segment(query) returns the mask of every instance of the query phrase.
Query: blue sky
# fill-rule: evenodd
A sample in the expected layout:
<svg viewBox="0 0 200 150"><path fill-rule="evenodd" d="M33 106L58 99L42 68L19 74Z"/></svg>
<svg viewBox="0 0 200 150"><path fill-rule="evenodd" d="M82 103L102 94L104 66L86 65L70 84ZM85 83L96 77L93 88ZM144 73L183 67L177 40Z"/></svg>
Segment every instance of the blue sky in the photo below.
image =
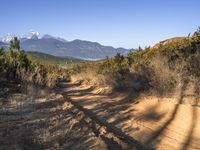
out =
<svg viewBox="0 0 200 150"><path fill-rule="evenodd" d="M80 39L98 42L104 45L111 45L115 47L136 48L134 47L152 45L162 40L176 36L186 36L191 32L195 31L200 24L200 0L0 0L0 36L8 33L17 34L24 34L32 30L53 35L62 37L68 40Z"/></svg>

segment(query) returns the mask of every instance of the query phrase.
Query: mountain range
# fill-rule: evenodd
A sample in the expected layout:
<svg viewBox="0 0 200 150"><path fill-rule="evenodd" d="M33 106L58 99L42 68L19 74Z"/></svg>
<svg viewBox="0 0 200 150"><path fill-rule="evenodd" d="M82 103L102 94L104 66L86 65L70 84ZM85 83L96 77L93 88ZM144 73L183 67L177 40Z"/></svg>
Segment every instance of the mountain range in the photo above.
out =
<svg viewBox="0 0 200 150"><path fill-rule="evenodd" d="M0 38L0 47L5 47L3 48L8 49L10 40L11 40L15 37L19 37L17 38L20 39L20 43L21 49L23 49L26 51L35 51L45 53L56 56L66 56L87 60L98 60L103 59L107 57L111 57L117 54L118 53L125 55L126 54L130 51L129 49L119 48L115 48L111 46L104 46L96 42L86 41L82 40L78 40L68 41L64 39L59 37L55 37L47 34L41 34L38 32L29 32L28 34L21 36L14 35L10 34L8 34Z"/></svg>

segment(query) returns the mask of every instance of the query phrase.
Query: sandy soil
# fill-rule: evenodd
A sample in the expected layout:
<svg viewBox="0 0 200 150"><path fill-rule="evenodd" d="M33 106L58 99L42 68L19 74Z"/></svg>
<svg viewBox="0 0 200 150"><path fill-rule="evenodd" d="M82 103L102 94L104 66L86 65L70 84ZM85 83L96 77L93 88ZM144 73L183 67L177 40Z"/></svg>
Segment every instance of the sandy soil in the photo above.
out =
<svg viewBox="0 0 200 150"><path fill-rule="evenodd" d="M55 91L49 92L48 90L31 88L25 92L18 90L11 93L5 97L1 97L0 110L0 149L10 150L39 149L47 149L58 150L56 149L85 150L89 149L98 150L98 149L105 150L110 149L114 150L127 149L158 149L162 150L181 149L200 149L200 108L198 104L182 104L183 96L176 98L160 98L153 96L142 95L138 92L129 91L123 92L112 92L107 88L97 88L85 85L81 85L77 83L61 83L60 88Z"/></svg>
<svg viewBox="0 0 200 150"><path fill-rule="evenodd" d="M139 141L148 148L159 149L163 150L164 149L168 150L175 149L200 149L200 108L197 102L195 106L194 101L193 101L192 105L188 103L187 104L183 103L184 98L183 94L185 93L181 92L179 97L173 98L167 98L165 97L161 98L153 96L139 95L141 94L132 91L108 93L105 89L99 89L84 85L76 86L78 85L69 84L71 85L65 85L65 93L70 97L71 101L75 102L80 105L85 109L92 112L96 117L105 120L109 126L115 127L115 129L119 129L123 133L125 137L128 136L135 140Z"/></svg>
<svg viewBox="0 0 200 150"><path fill-rule="evenodd" d="M18 86L14 84L10 85L4 84L4 89L7 88L4 92L11 91L8 95L1 96L0 113L0 150L41 150L45 149L52 150L66 150L105 149L109 149L105 142L102 141L99 136L96 136L92 129L93 125L90 118L89 118L76 108L61 95L54 92L50 92L45 89L33 88L29 88L27 93L19 89L11 92L12 88Z"/></svg>

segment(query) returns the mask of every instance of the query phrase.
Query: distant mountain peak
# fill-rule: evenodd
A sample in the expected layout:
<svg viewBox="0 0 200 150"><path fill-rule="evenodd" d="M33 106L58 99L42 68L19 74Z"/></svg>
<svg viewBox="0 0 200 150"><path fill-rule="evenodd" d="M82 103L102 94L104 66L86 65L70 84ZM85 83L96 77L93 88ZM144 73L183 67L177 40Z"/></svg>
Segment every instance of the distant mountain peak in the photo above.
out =
<svg viewBox="0 0 200 150"><path fill-rule="evenodd" d="M25 50L26 51L36 51L45 53L50 54L56 56L69 56L71 57L84 59L91 60L97 60L106 58L106 56L112 57L118 53L125 54L130 51L128 49L120 48L115 48L111 46L105 46L100 44L100 43L83 40L78 39L71 41L66 41L66 40L59 37L55 37L48 34L42 34L38 32L32 31L28 32L28 33L21 36L15 35L10 33L0 38L0 47L5 47L3 48L8 49L10 40L11 40L15 37L18 37L20 40L21 48Z"/></svg>
<svg viewBox="0 0 200 150"><path fill-rule="evenodd" d="M16 35L9 33L8 33L4 36L0 37L0 41L5 43L9 43Z"/></svg>
<svg viewBox="0 0 200 150"><path fill-rule="evenodd" d="M54 38L54 37L48 34L44 34L42 37L42 39L47 39Z"/></svg>
<svg viewBox="0 0 200 150"><path fill-rule="evenodd" d="M42 34L38 33L40 32L31 31L26 34L24 35L17 35L9 33L8 33L4 36L0 37L0 41L5 43L9 43L14 37L18 37L21 41L22 38L23 40L26 39L38 39L42 38Z"/></svg>
<svg viewBox="0 0 200 150"><path fill-rule="evenodd" d="M31 31L29 32L21 37L21 38L32 39L38 39L42 38L42 34L38 33L40 32L33 31Z"/></svg>
<svg viewBox="0 0 200 150"><path fill-rule="evenodd" d="M67 42L68 41L64 39L59 37L55 37L51 35L47 34L42 34L36 31L31 31L26 34L22 35L17 35L9 33L4 36L0 37L0 41L5 43L9 43L14 37L18 37L19 39L25 41L23 40L34 39L56 39L63 42Z"/></svg>
<svg viewBox="0 0 200 150"><path fill-rule="evenodd" d="M41 36L41 39L56 39L63 42L67 42L68 41L64 39L59 37L55 37L51 35L47 34L45 34ZM40 39L40 38L39 37L39 39Z"/></svg>

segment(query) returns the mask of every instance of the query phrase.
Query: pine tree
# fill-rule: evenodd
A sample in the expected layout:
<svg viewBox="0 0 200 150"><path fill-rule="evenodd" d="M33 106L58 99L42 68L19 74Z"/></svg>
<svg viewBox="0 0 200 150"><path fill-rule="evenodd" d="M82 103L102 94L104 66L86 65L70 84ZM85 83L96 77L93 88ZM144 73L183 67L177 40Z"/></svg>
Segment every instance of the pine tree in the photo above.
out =
<svg viewBox="0 0 200 150"><path fill-rule="evenodd" d="M13 50L20 51L20 42L17 37L14 37L14 39L10 41L10 50Z"/></svg>
<svg viewBox="0 0 200 150"><path fill-rule="evenodd" d="M4 48L0 48L0 56L4 55Z"/></svg>

